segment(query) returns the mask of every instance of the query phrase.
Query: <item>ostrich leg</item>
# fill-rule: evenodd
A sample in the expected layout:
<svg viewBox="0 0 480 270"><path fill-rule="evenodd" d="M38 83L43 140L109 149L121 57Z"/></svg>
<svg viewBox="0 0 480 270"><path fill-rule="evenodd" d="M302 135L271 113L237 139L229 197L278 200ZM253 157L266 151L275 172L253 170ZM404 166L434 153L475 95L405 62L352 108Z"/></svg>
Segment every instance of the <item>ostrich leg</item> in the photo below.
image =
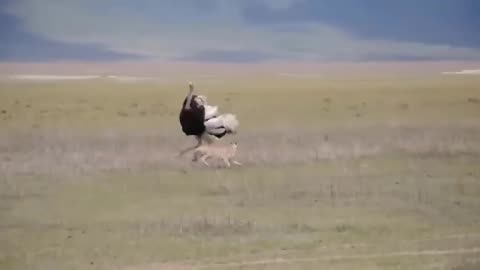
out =
<svg viewBox="0 0 480 270"><path fill-rule="evenodd" d="M195 146L189 147L181 151L177 156L182 156L186 153L193 150L202 144L202 140L201 137L195 136L196 140L197 140L197 144Z"/></svg>

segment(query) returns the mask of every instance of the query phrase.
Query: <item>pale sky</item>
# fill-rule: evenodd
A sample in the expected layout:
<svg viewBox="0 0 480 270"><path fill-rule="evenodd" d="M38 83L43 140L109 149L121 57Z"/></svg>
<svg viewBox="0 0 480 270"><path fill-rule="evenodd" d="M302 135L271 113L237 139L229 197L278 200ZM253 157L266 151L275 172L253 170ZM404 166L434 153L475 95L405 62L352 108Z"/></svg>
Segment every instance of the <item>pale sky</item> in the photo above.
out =
<svg viewBox="0 0 480 270"><path fill-rule="evenodd" d="M121 59L139 59L210 62L266 62L274 60L289 61L315 61L446 60L480 60L480 1L472 0L266 0L49 0L0 0L0 61L36 61L69 60L105 61Z"/></svg>

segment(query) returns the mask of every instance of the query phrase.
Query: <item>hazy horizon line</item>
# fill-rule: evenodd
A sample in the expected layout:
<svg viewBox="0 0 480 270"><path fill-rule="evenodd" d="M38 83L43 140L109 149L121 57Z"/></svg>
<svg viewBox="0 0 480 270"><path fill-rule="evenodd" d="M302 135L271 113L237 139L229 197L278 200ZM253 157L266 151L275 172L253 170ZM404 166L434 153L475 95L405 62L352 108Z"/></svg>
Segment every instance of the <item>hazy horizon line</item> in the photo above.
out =
<svg viewBox="0 0 480 270"><path fill-rule="evenodd" d="M348 61L332 61L318 62L296 61L277 61L265 63L248 63L188 62L153 61L117 61L113 62L107 61L102 62L76 61L34 62L0 62L0 75L27 74L58 75L68 74L83 75L87 74L108 75L151 76L169 74L187 74L191 73L202 74L212 74L273 73L291 72L296 73L303 73L316 72L328 74L341 72L382 73L427 73L438 74L444 72L452 72L471 69L480 69L480 61L454 61L450 60L440 61L423 61L366 61L362 62Z"/></svg>

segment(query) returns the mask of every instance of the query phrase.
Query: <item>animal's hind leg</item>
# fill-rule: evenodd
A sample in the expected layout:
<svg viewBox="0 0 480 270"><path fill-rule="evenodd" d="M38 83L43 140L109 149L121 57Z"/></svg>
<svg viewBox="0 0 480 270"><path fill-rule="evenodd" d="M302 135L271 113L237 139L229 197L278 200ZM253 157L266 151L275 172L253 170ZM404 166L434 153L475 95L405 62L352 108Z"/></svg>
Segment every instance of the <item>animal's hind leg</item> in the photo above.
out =
<svg viewBox="0 0 480 270"><path fill-rule="evenodd" d="M198 152L194 152L193 156L192 161L195 162L198 160L199 153Z"/></svg>
<svg viewBox="0 0 480 270"><path fill-rule="evenodd" d="M209 165L206 160L210 157L208 155L204 155L205 156L202 156L201 160L208 168L209 166Z"/></svg>

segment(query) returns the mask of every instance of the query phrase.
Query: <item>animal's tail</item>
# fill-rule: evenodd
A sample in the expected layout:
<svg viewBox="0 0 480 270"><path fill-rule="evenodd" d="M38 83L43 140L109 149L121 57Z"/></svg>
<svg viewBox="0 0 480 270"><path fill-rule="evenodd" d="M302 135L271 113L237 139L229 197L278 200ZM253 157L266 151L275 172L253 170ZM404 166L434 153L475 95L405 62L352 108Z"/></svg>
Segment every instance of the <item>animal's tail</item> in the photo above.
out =
<svg viewBox="0 0 480 270"><path fill-rule="evenodd" d="M224 114L219 116L219 118L222 120L223 126L229 133L236 133L238 129L239 123L236 116L233 114Z"/></svg>

